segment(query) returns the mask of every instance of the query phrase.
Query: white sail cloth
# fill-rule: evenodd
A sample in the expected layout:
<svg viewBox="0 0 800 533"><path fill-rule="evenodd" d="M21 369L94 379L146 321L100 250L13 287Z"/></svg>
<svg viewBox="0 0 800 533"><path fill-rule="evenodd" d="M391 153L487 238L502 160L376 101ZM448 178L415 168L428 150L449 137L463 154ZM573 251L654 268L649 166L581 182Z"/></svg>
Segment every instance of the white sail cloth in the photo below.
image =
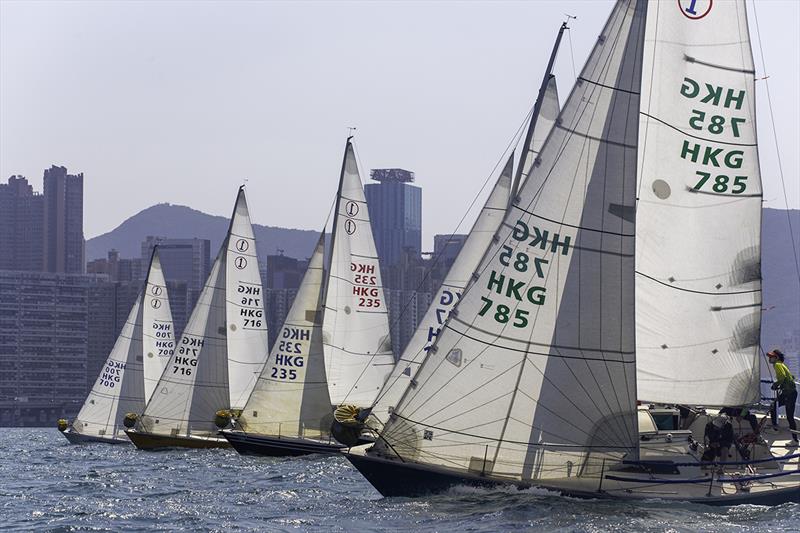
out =
<svg viewBox="0 0 800 533"><path fill-rule="evenodd" d="M321 325L321 306L323 279L324 231L311 258L297 294L260 377L238 420L239 425L249 433L306 438L322 438L329 436L332 419L331 403L325 373Z"/></svg>
<svg viewBox="0 0 800 533"><path fill-rule="evenodd" d="M371 406L394 364L391 346L387 308L382 285L379 262L370 224L369 214L352 144L347 140L336 206L329 275L326 294L323 324L323 340L326 364L326 372L331 401L336 405L345 403L363 407Z"/></svg>
<svg viewBox="0 0 800 533"><path fill-rule="evenodd" d="M468 288L388 422L375 448L381 453L398 454L410 460L512 479L569 477L573 464L585 474L591 468L601 469L600 460L637 456L634 314L634 214L640 73L646 3L621 0L615 7L531 173L481 263L479 278Z"/></svg>
<svg viewBox="0 0 800 533"><path fill-rule="evenodd" d="M157 434L177 436L199 435L204 436L215 435L217 431L214 424L215 412L221 409L241 409L262 369L267 353L267 332L263 309L263 290L259 278L255 244L243 189L239 190L228 234L212 266L212 270L175 350L141 419L140 429Z"/></svg>
<svg viewBox="0 0 800 533"><path fill-rule="evenodd" d="M636 257L637 375L639 399L656 402L719 406L748 404L758 400L761 296L760 267L761 187L756 133L754 67L743 0L716 2L703 0L695 2L653 2L648 17L639 137L640 143Z"/></svg>
<svg viewBox="0 0 800 533"><path fill-rule="evenodd" d="M513 153L496 182L456 258L435 295L429 308L388 378L376 401L371 413L370 424L379 427L387 422L390 413L402 396L439 333L450 311L461 297L462 293L504 217L510 194L513 166Z"/></svg>
<svg viewBox="0 0 800 533"><path fill-rule="evenodd" d="M123 418L129 412L140 413L152 393L154 385L174 349L174 343L172 318L164 277L156 248L153 253L145 283L132 308L124 325L85 402L72 425L72 429L80 434L111 438L128 438L124 435Z"/></svg>

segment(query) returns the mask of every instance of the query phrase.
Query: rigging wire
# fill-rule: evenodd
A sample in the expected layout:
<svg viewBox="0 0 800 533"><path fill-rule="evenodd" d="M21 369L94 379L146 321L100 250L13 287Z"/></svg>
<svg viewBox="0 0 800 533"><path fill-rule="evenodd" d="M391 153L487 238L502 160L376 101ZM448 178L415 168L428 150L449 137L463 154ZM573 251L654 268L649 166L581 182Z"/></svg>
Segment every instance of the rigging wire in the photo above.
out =
<svg viewBox="0 0 800 533"><path fill-rule="evenodd" d="M800 264L794 232L791 219L791 211L789 207L785 181L778 141L773 110L770 93L767 71L761 37L756 6L755 1L753 4L753 10L756 27L757 39L762 66L764 73L763 81L764 81L771 124L779 173L786 210L787 222L789 229L791 243L792 247L794 263L798 281L800 281Z"/></svg>
<svg viewBox="0 0 800 533"><path fill-rule="evenodd" d="M577 80L577 72L576 72L574 55L573 44L571 38L571 30L569 26L567 26L567 30L569 46L570 50L571 63L573 74L576 82ZM571 19L577 19L577 17L566 14L568 22Z"/></svg>

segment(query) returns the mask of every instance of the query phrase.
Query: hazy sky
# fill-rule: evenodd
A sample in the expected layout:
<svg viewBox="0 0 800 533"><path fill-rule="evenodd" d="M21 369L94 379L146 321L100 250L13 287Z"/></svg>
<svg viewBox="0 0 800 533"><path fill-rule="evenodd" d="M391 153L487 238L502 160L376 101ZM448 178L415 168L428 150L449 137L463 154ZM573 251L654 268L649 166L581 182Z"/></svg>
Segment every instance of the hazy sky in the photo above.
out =
<svg viewBox="0 0 800 533"><path fill-rule="evenodd" d="M159 202L183 204L214 214L229 216L237 187L245 179L254 223L320 230L335 194L347 126L357 126L356 142L365 175L370 168L401 167L414 171L423 192L423 220L426 249L433 234L452 231L499 158L533 102L558 27L566 12L578 16L563 44L556 67L562 104L574 80L571 48L579 71L613 4L608 0L536 2L57 2L0 0L0 178L22 173L41 191L42 171L54 163L85 174L85 232L87 239L110 230L137 211ZM793 0L758 0L756 5L790 206L800 208L800 39L800 2ZM766 207L785 207L763 80L758 85L760 150ZM751 5L751 32L759 77L764 74Z"/></svg>

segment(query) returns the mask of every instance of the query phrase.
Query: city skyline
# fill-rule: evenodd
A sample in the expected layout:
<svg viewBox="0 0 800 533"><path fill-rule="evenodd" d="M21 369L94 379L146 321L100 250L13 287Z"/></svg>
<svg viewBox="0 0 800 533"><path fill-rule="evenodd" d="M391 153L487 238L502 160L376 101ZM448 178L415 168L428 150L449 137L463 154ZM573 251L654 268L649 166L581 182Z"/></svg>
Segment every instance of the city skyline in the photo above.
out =
<svg viewBox="0 0 800 533"><path fill-rule="evenodd" d="M566 12L575 15L555 67L563 102L574 78L572 60L579 70L611 2L404 4L253 3L184 5L3 2L0 32L0 171L2 176L24 175L41 191L40 171L54 163L86 175L85 234L87 239L109 231L134 213L156 203L169 202L224 216L230 191L246 179L255 223L319 230L331 206L347 126L356 126L364 182L371 168L402 167L416 172L418 184L425 189L423 249L431 250L433 234L466 231L474 213L457 225L529 109L558 25ZM797 2L763 2L756 3L790 208L799 208L798 176L798 69ZM761 158L766 207L784 208L767 107L761 115ZM764 73L758 48L755 17L750 18L758 76ZM176 23L184 29L180 43L173 38ZM756 99L760 107L767 103L763 90ZM535 17L538 27L553 30L530 32Z"/></svg>

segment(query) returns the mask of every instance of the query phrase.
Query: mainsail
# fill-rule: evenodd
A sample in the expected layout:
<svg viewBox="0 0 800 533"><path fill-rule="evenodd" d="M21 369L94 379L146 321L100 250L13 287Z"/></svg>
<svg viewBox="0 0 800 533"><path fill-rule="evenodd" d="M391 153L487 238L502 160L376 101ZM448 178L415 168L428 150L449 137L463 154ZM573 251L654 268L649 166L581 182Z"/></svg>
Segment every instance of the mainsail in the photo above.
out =
<svg viewBox="0 0 800 533"><path fill-rule="evenodd" d="M152 393L154 385L174 349L173 325L165 281L156 247L153 251L146 280L132 308L116 342L81 410L72 425L72 430L80 434L111 438L124 438L123 417L129 412L140 413Z"/></svg>
<svg viewBox="0 0 800 533"><path fill-rule="evenodd" d="M601 467L601 461L637 457L638 442L636 406L634 315L634 222L639 94L646 2L620 1L615 7L532 170L482 261L475 281L470 284L381 434L375 450L386 455L400 455L403 459L508 479L527 480L569 476L573 466L584 474Z"/></svg>
<svg viewBox="0 0 800 533"><path fill-rule="evenodd" d="M370 407L394 364L391 346L387 308L382 285L380 268L371 228L367 205L352 144L348 137L346 145L336 204L333 228L329 274L326 292L323 325L323 341L330 398L334 405L346 403L360 407Z"/></svg>
<svg viewBox="0 0 800 533"><path fill-rule="evenodd" d="M140 424L142 430L162 435L181 436L195 435L208 436L218 433L214 424L215 414L219 409L241 409L262 369L267 353L267 331L263 308L263 291L259 278L255 244L243 188L238 194L228 234L214 262L211 272L174 353L159 381L152 398L145 408Z"/></svg>
<svg viewBox="0 0 800 533"><path fill-rule="evenodd" d="M299 288L298 292L256 385L238 420L238 424L249 433L306 438L320 438L329 436L332 417L331 404L325 373L321 323L322 319L321 306L323 281L324 231L323 231Z"/></svg>
<svg viewBox="0 0 800 533"><path fill-rule="evenodd" d="M639 177L636 256L637 376L640 400L656 402L720 406L749 404L758 400L761 297L760 247L761 187L756 130L754 68L744 0L690 3L683 7L667 1L652 4L648 17L639 132Z"/></svg>

